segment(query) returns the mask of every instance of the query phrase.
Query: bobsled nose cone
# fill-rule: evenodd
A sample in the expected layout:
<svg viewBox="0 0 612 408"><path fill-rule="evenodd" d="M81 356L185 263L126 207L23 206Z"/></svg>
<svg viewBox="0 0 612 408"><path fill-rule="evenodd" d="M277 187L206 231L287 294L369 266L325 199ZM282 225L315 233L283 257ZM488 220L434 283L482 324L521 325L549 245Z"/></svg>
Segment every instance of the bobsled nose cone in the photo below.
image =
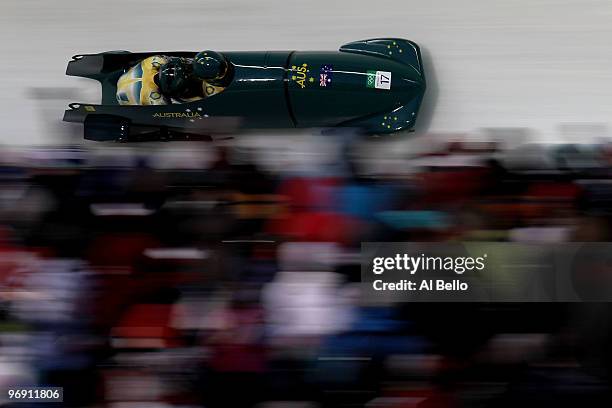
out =
<svg viewBox="0 0 612 408"><path fill-rule="evenodd" d="M394 96L400 104L405 104L414 99L422 97L426 88L425 80L421 76L415 75L404 75L395 80L392 89Z"/></svg>
<svg viewBox="0 0 612 408"><path fill-rule="evenodd" d="M423 72L418 70L411 66L406 66L405 69L400 72L401 81L406 83L409 86L414 89L425 89L426 85L425 78Z"/></svg>

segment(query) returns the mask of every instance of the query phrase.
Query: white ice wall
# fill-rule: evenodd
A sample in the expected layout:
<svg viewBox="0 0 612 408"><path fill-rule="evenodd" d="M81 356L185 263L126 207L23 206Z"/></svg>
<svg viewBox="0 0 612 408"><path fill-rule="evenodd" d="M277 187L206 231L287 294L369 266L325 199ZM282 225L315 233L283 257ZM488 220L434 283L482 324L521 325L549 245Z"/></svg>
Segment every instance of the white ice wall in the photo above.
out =
<svg viewBox="0 0 612 408"><path fill-rule="evenodd" d="M68 100L97 102L97 91L94 83L64 76L66 63L73 54L119 49L135 51L214 48L220 50L307 49L331 50L348 41L381 36L394 36L412 39L421 44L430 63L428 104L421 123L434 132L461 132L483 127L523 126L551 135L559 122L611 122L612 115L612 0L430 0L408 1L370 0L260 0L163 0L0 0L0 136L3 143L45 143L60 139L58 122Z"/></svg>

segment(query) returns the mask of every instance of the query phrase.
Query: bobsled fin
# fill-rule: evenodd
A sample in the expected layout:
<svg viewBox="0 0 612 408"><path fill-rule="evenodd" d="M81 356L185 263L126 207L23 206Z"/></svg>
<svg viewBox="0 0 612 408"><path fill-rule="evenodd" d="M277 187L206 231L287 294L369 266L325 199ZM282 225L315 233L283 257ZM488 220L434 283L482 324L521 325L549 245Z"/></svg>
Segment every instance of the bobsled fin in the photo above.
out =
<svg viewBox="0 0 612 408"><path fill-rule="evenodd" d="M66 71L66 75L84 77L99 80L100 77L108 73L121 68L112 63L117 59L121 64L125 58L129 59L131 54L129 51L110 51L99 54L91 54L75 55L69 63ZM123 56L120 58L116 56Z"/></svg>
<svg viewBox="0 0 612 408"><path fill-rule="evenodd" d="M124 71L123 66L130 62L130 60L134 54L127 51L111 51L98 54L75 55L69 63L66 71L66 75L88 78L96 80L100 82L102 86L102 104L107 105L112 105L117 104L116 99L116 83L119 77Z"/></svg>
<svg viewBox="0 0 612 408"><path fill-rule="evenodd" d="M380 38L378 39L371 39L352 42L341 46L340 51L388 58L412 67L424 78L424 75L420 50L417 44L408 40L396 38Z"/></svg>

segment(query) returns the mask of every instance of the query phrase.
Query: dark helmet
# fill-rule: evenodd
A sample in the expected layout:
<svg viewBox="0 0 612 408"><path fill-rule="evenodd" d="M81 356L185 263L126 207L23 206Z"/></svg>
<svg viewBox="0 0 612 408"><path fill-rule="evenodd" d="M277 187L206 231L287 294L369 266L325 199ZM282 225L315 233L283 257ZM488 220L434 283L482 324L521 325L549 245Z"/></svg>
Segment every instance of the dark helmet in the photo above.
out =
<svg viewBox="0 0 612 408"><path fill-rule="evenodd" d="M205 80L214 84L216 80L217 82L224 78L228 70L228 63L225 57L217 52L208 50L198 53L195 57L193 63L193 70L195 75L201 79Z"/></svg>
<svg viewBox="0 0 612 408"><path fill-rule="evenodd" d="M181 58L171 58L167 63L161 66L159 73L159 84L161 92L166 95L175 96L181 95L189 87L190 79L192 76L192 67L188 60Z"/></svg>

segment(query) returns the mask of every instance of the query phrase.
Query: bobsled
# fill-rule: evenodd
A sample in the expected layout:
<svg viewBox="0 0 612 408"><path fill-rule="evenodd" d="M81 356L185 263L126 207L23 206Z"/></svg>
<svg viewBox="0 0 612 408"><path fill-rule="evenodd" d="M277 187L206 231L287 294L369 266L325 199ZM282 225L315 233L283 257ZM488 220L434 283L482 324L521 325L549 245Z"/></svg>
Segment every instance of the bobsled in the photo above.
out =
<svg viewBox="0 0 612 408"><path fill-rule="evenodd" d="M159 55L192 59L197 52L143 52L111 51L97 54L75 55L68 65L66 75L94 79L102 84L101 104L71 103L63 116L64 121L84 123L84 138L99 141L171 140L182 136L232 133L247 129L318 128L324 129L347 128L359 129L362 133L384 135L414 128L426 88L426 84L421 54L417 44L408 40L396 38L382 38L351 42L340 47L338 51L301 51L221 52L231 66L231 78L222 92L195 101L160 105L121 105L117 99L117 82L122 75L148 57Z"/></svg>

